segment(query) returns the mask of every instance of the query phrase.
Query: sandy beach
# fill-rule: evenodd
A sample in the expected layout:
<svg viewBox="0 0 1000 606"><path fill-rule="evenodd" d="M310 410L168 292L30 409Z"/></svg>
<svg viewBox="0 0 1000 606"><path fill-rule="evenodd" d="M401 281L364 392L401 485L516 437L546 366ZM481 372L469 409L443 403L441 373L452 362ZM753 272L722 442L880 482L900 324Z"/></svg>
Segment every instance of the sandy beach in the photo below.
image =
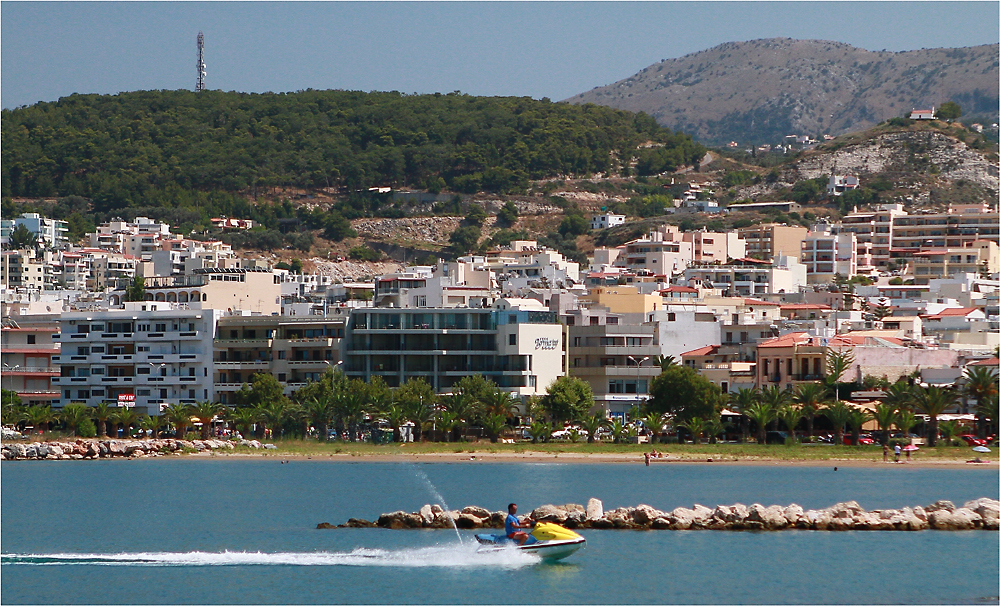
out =
<svg viewBox="0 0 1000 606"><path fill-rule="evenodd" d="M605 454L528 452L508 453L421 453L405 454L317 453L308 454L284 452L278 450L259 453L204 452L187 456L225 458L266 458L291 462L316 461L363 463L384 463L407 462L468 464L485 463L598 464L614 464L645 465L645 459L641 453L609 453ZM859 468L889 467L901 469L922 468L976 468L989 467L1000 470L998 461L985 459L980 463L970 463L965 460L933 458L904 460L897 463L871 459L830 458L826 459L785 459L770 457L694 456L684 457L673 455L651 460L649 466L678 465L724 465Z"/></svg>

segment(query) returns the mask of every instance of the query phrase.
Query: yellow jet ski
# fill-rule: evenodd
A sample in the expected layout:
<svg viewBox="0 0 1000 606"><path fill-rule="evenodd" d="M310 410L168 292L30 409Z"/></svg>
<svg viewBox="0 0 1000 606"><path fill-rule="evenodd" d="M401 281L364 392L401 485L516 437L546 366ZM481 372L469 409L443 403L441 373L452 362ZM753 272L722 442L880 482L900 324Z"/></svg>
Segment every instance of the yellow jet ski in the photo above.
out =
<svg viewBox="0 0 1000 606"><path fill-rule="evenodd" d="M503 549L513 546L520 550L536 554L547 560L560 560L574 553L585 545L586 541L584 537L573 531L553 523L539 522L531 532L527 541L522 545L502 534L476 534L475 538L481 545L478 551L482 552Z"/></svg>

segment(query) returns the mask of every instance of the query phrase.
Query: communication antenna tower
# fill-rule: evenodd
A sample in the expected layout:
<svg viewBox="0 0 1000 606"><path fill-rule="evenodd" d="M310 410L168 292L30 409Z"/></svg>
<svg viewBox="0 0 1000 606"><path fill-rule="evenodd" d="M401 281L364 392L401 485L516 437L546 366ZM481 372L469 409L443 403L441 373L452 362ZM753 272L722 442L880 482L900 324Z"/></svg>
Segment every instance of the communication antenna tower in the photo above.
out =
<svg viewBox="0 0 1000 606"><path fill-rule="evenodd" d="M198 56L197 61L197 72L196 93L205 90L205 85L206 69L204 59L204 37L203 33L199 31L197 38L197 52Z"/></svg>

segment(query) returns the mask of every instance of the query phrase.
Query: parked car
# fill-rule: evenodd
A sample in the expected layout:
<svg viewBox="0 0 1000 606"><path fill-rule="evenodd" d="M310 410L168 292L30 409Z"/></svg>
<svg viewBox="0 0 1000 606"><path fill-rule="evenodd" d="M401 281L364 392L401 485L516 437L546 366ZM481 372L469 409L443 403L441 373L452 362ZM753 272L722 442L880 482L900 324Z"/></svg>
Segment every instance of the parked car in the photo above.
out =
<svg viewBox="0 0 1000 606"><path fill-rule="evenodd" d="M968 434L958 436L969 446L987 446L987 440L978 438L978 437Z"/></svg>
<svg viewBox="0 0 1000 606"><path fill-rule="evenodd" d="M871 445L875 443L875 440L869 435L860 435L858 439L858 445ZM843 445L853 445L853 436L849 434L845 434L843 438Z"/></svg>

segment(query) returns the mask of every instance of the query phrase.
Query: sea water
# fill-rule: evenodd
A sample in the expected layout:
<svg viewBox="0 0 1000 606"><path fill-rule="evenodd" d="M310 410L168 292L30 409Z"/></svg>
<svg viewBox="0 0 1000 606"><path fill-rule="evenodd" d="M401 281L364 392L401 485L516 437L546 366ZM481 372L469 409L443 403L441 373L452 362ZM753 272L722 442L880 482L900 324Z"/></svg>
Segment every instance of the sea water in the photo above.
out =
<svg viewBox="0 0 1000 606"><path fill-rule="evenodd" d="M319 522L341 523L352 517L375 519L382 511L414 511L432 499L421 473L454 508L473 504L500 511L512 500L525 512L540 504L585 503L591 496L602 500L606 508L644 503L660 509L733 503L798 504L810 509L854 499L867 509L924 505L943 498L959 503L983 496L998 497L998 474L990 469L927 469L909 465L866 468L701 465L450 463L414 464L267 460L174 459L76 462L5 462L0 469L2 496L0 602L14 604L37 603L189 604L216 603L566 603L997 603L1000 541L996 532L858 532L582 531L588 546L561 563L544 563L532 555L510 550L479 555L468 531L463 545L452 530L315 529Z"/></svg>

